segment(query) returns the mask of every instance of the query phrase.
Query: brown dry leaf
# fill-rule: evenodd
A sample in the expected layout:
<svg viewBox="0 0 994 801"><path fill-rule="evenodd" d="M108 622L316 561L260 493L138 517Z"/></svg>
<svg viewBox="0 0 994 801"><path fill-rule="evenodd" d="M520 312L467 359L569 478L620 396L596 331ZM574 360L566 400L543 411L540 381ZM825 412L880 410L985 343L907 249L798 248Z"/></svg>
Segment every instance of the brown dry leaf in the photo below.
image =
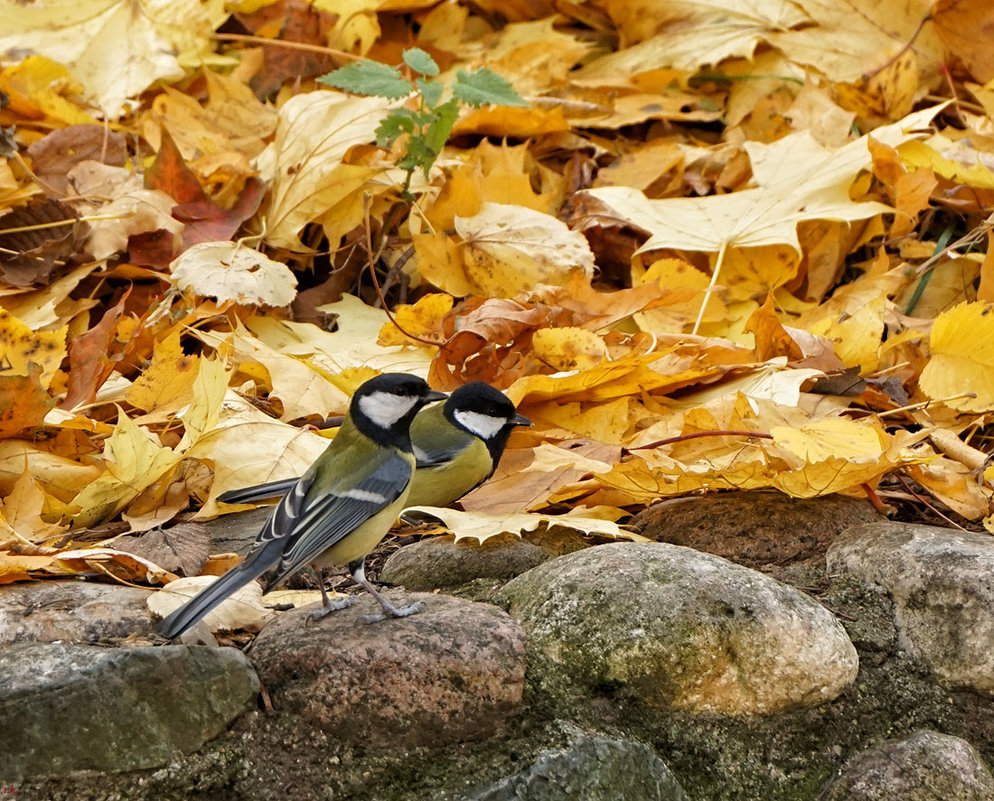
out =
<svg viewBox="0 0 994 801"><path fill-rule="evenodd" d="M67 188L67 173L81 161L94 160L113 166L124 166L128 156L125 137L101 125L93 124L81 124L55 130L29 146L28 151L35 174L45 187L63 195Z"/></svg>
<svg viewBox="0 0 994 801"><path fill-rule="evenodd" d="M930 11L931 0L876 0L869 4L856 0L796 0L797 12L805 15L808 24L797 26L790 30L779 30L769 36L769 42L796 64L812 66L831 81L846 84L859 82L865 74L885 65L902 51L910 41L914 40L915 72L921 76L921 83L926 86L936 83L945 54L934 28L928 24L917 30Z"/></svg>
<svg viewBox="0 0 994 801"><path fill-rule="evenodd" d="M462 241L460 249L461 265L418 258L418 272L436 286L455 296L474 294L490 297L510 297L541 284L563 285L578 273L588 278L593 274L594 259L586 239L555 217L521 206L487 202L482 204L479 212L471 217L456 217L453 224Z"/></svg>
<svg viewBox="0 0 994 801"><path fill-rule="evenodd" d="M4 309L0 309L0 359L5 370L11 375L30 376L32 371L30 365L38 365L42 370L37 379L41 387L47 388L66 354L66 341L67 327L62 327L54 331L42 331L34 332Z"/></svg>
<svg viewBox="0 0 994 801"><path fill-rule="evenodd" d="M120 512L145 489L178 464L181 455L160 444L147 432L139 428L122 412L113 433L106 442L103 455L104 473L79 492L71 501L76 510L73 523L78 528L89 527L109 519Z"/></svg>
<svg viewBox="0 0 994 801"><path fill-rule="evenodd" d="M263 216L267 241L274 246L297 251L307 251L297 236L305 224L315 221L325 223L330 242L336 247L342 235L362 220L362 204L343 206L352 196L356 196L380 170L379 168L345 164L344 160L352 147L374 142L376 129L391 104L381 98L359 98L328 90L297 94L286 102L279 112L274 141L259 158L260 169L264 177L272 181L268 203Z"/></svg>
<svg viewBox="0 0 994 801"><path fill-rule="evenodd" d="M716 64L730 57L751 57L757 46L776 32L789 30L809 22L807 15L794 4L782 2L738 2L734 0L719 0L705 4L684 0L677 0L653 9L641 4L610 2L607 10L627 40L637 43L589 62L575 75L579 80L590 81L624 77L665 67L693 71L702 66Z"/></svg>
<svg viewBox="0 0 994 801"><path fill-rule="evenodd" d="M89 224L91 232L86 245L87 251L94 260L105 259L128 250L129 237L159 230L166 231L173 246L177 248L183 225L171 216L175 200L163 192L145 189L140 176L124 168L113 167L93 161L86 161L73 168L68 176L71 190L81 199L76 202L92 218ZM100 203L92 202L91 198L105 198L108 202Z"/></svg>
<svg viewBox="0 0 994 801"><path fill-rule="evenodd" d="M94 573L103 573L111 579L116 579L126 582L141 582L149 584L162 584L177 579L175 575L142 557L126 552L104 547L87 548L62 551L52 556L50 565L43 572L61 575L72 575Z"/></svg>
<svg viewBox="0 0 994 801"><path fill-rule="evenodd" d="M26 472L37 480L48 497L54 498L66 503L103 473L103 468L89 460L86 464L41 448L31 443L16 439L0 440L0 492L9 493L18 479Z"/></svg>
<svg viewBox="0 0 994 801"><path fill-rule="evenodd" d="M981 151L967 139L956 141L941 134L935 134L920 142L907 142L898 148L902 160L907 166L929 168L937 175L968 186L984 189L994 188L994 162L989 153Z"/></svg>
<svg viewBox="0 0 994 801"><path fill-rule="evenodd" d="M608 349L603 339L595 334L582 328L572 327L539 329L532 337L532 346L535 357L547 364L555 371L586 370L597 366L608 357Z"/></svg>
<svg viewBox="0 0 994 801"><path fill-rule="evenodd" d="M765 302L749 319L744 329L754 334L757 360L764 361L784 355L789 361L799 361L804 357L801 348L782 324L776 312L772 294L767 297Z"/></svg>
<svg viewBox="0 0 994 801"><path fill-rule="evenodd" d="M469 512L483 512L496 515L531 511L548 506L548 499L556 492L573 484L592 472L603 472L621 459L621 446L587 441L566 441L560 449L566 456L557 462L547 459L533 471L527 471L536 459L533 449L510 447L505 453L493 477L460 500L460 505ZM575 457L572 463L569 457Z"/></svg>
<svg viewBox="0 0 994 801"><path fill-rule="evenodd" d="M949 51L965 64L976 80L985 83L994 78L994 58L989 43L994 33L994 7L985 0L935 0L931 13L931 22L939 38Z"/></svg>
<svg viewBox="0 0 994 801"><path fill-rule="evenodd" d="M922 464L910 465L906 469L909 477L916 481L932 495L957 513L970 520L975 520L990 514L992 503L991 489L981 485L975 472L968 470L958 461L941 456L935 456Z"/></svg>
<svg viewBox="0 0 994 801"><path fill-rule="evenodd" d="M213 467L214 478L209 497L197 514L199 519L210 519L222 511L217 502L217 496L229 490L302 475L327 447L328 440L314 433L275 421L234 398L230 398L226 404L226 413L216 428L204 436L186 454L189 458L198 459Z"/></svg>
<svg viewBox="0 0 994 801"><path fill-rule="evenodd" d="M11 109L31 119L46 119L55 124L87 124L96 123L94 117L73 98L78 88L65 65L43 55L35 54L0 70L0 90L6 93ZM26 40L16 35L12 36L5 31L5 35L0 35L0 51L5 51L12 46L23 48L27 46ZM37 14L22 6L17 9L20 13ZM24 21L16 19L10 20L16 26ZM47 25L53 20L36 20Z"/></svg>
<svg viewBox="0 0 994 801"><path fill-rule="evenodd" d="M185 355L181 345L181 332L178 328L172 330L167 337L156 343L152 360L127 391L126 396L128 403L147 412L153 409L169 409L175 411L189 402L200 363L196 357Z"/></svg>
<svg viewBox="0 0 994 801"><path fill-rule="evenodd" d="M243 244L230 242L205 242L193 245L172 262L169 269L174 283L180 289L200 296L216 298L220 304L230 300L241 304L279 307L288 306L296 295L297 280L288 267Z"/></svg>
<svg viewBox="0 0 994 801"><path fill-rule="evenodd" d="M137 96L157 80L177 79L184 75L177 56L195 56L198 52L204 60L211 58L209 36L227 17L222 0L147 3L137 8L120 0L59 0L42 7L31 5L12 5L7 8L4 32L0 36L0 52L16 48L31 51L57 60L71 67L73 78L82 84L87 98L106 115L115 119L123 113L126 101ZM95 121L90 118L70 120L75 123Z"/></svg>
<svg viewBox="0 0 994 801"><path fill-rule="evenodd" d="M525 146L494 145L485 140L470 152L454 154L461 162L448 170L447 180L425 211L425 217L435 230L447 231L454 228L456 217L470 217L478 213L484 202L518 205L553 215L562 203L564 190L562 177L539 165ZM412 218L411 222L414 232L419 231L418 218ZM533 185L533 176L538 176L540 186Z"/></svg>
<svg viewBox="0 0 994 801"><path fill-rule="evenodd" d="M444 339L442 332L443 321L452 309L453 299L449 294L431 293L422 297L413 305L403 304L396 307L393 311L394 321L386 322L378 335L377 344L383 346L391 346L413 344L409 335L441 343Z"/></svg>
<svg viewBox="0 0 994 801"><path fill-rule="evenodd" d="M156 151L160 149L161 128L165 128L173 138L184 158L196 165L195 158L205 154L217 154L234 151L250 158L257 156L264 148L276 125L277 113L275 109L259 100L249 86L235 77L207 69L204 73L207 86L207 101L202 105L196 98L170 87L164 87L161 95L157 96L142 124L142 133Z"/></svg>
<svg viewBox="0 0 994 801"><path fill-rule="evenodd" d="M638 226L652 234L638 252L664 248L721 253L728 249L783 245L800 250L796 224L804 220L860 220L891 210L877 201L855 202L849 198L849 187L858 171L870 163L867 136L833 151L819 145L806 133L797 133L769 145L747 144L758 188L698 199L688 198L649 200L640 192L622 187L607 187L586 192L616 212L621 219ZM913 132L925 126L938 110L938 106L913 114L898 123L874 131L873 139L895 146L916 136ZM783 274L781 282L791 277Z"/></svg>
<svg viewBox="0 0 994 801"><path fill-rule="evenodd" d="M476 512L461 512L450 508L427 507L410 507L405 513L411 513L441 520L455 536L455 541L472 537L481 543L492 537L507 533L519 535L554 528L563 528L584 534L617 539L645 541L644 537L633 532L626 531L610 520L584 515L584 509L579 508L563 515L548 515L519 513L487 514Z"/></svg>
<svg viewBox="0 0 994 801"><path fill-rule="evenodd" d="M46 507L46 494L42 488L29 473L25 472L15 483L12 490L0 501L0 527L4 528L17 539L23 542L41 543L64 532L64 527L46 520L43 515ZM0 540L6 540L6 536L0 535Z"/></svg>
<svg viewBox="0 0 994 801"><path fill-rule="evenodd" d="M282 419L289 420L304 418L313 415L325 416L343 412L347 404L347 396L301 359L282 351L279 345L275 347L263 338L254 336L239 323L234 331L224 334L207 331L198 332L198 336L206 344L224 353L231 353L240 370L250 374L257 373L258 369L253 370L252 363L263 366L261 383L268 387L270 396L279 400L283 407Z"/></svg>
<svg viewBox="0 0 994 801"><path fill-rule="evenodd" d="M258 632L274 615L263 605L261 585L257 582L250 582L230 595L203 619L210 632L245 630ZM161 617L165 617L187 602L192 597L217 580L216 576L195 576L173 580L164 588L150 595L146 603L150 611Z"/></svg>
<svg viewBox="0 0 994 801"><path fill-rule="evenodd" d="M521 96L526 97L539 94L566 83L573 67L590 51L590 44L555 28L556 17L550 16L544 19L506 25L493 34L462 45L460 69L470 69L485 66L510 81ZM443 74L441 79L448 81L455 76Z"/></svg>
<svg viewBox="0 0 994 801"><path fill-rule="evenodd" d="M0 374L0 438L16 434L26 429L36 427L41 425L50 409L54 406L55 401L42 386L40 381L42 368L39 364L31 361L28 365L28 374L24 376Z"/></svg>

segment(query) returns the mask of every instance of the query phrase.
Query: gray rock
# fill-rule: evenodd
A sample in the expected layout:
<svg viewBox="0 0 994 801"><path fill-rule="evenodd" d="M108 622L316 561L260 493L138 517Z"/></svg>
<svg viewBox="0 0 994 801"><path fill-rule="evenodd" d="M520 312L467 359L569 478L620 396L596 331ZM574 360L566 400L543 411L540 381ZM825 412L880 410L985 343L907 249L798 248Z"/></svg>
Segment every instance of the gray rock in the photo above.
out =
<svg viewBox="0 0 994 801"><path fill-rule="evenodd" d="M85 645L18 643L0 650L0 775L6 777L60 776L78 770L124 771L166 764L175 754L192 752L225 729L237 716L254 705L259 686L257 677L243 654L234 648L214 649L184 646L125 648L107 648Z"/></svg>
<svg viewBox="0 0 994 801"><path fill-rule="evenodd" d="M982 801L990 801L994 796L994 779L988 767L973 747L966 740L932 731L919 731L902 740L885 742L854 757L843 766L840 776L830 784L822 797L825 801Z"/></svg>
<svg viewBox="0 0 994 801"><path fill-rule="evenodd" d="M366 595L355 605L310 625L306 618L316 606L288 612L263 629L249 654L278 712L300 715L303 725L316 726L348 743L388 747L437 745L493 736L507 717L516 712L522 698L525 663L524 634L514 619L495 607L440 595L406 594L393 602L404 604L420 597L426 609L409 617L365 624L359 616L380 611L378 605Z"/></svg>
<svg viewBox="0 0 994 801"><path fill-rule="evenodd" d="M11 585L0 588L0 644L22 641L53 642L57 641L91 643L125 638L137 632L150 632L153 622L145 602L151 591L132 587L67 580L39 582Z"/></svg>
<svg viewBox="0 0 994 801"><path fill-rule="evenodd" d="M244 556L254 543L257 536L272 511L272 504L241 512L224 515L204 523L210 533L211 541L210 549L212 553L224 553L233 552Z"/></svg>
<svg viewBox="0 0 994 801"><path fill-rule="evenodd" d="M636 515L631 522L643 535L653 540L691 547L755 568L780 567L786 564L799 562L823 565L825 551L835 537L850 526L884 519L866 500L834 495L820 498L796 499L775 491L758 490L740 492L718 493L665 500Z"/></svg>
<svg viewBox="0 0 994 801"><path fill-rule="evenodd" d="M495 537L482 542L467 538L455 543L451 537L430 537L400 548L390 555L380 572L380 579L386 583L400 585L408 589L426 591L459 587L477 579L492 579L498 582L506 581L553 557L588 547L590 543L578 534L547 534L533 539L505 536Z"/></svg>
<svg viewBox="0 0 994 801"><path fill-rule="evenodd" d="M857 653L842 627L826 609L796 590L755 571L688 548L658 543L620 543L599 546L548 561L506 584L499 594L528 633L529 655L535 657L536 681L555 697L570 697L586 692L620 687L647 706L724 714L769 713L831 701L854 681L858 666Z"/></svg>
<svg viewBox="0 0 994 801"><path fill-rule="evenodd" d="M893 599L900 644L913 656L924 661L938 678L949 686L994 695L994 581L994 540L988 535L907 523L881 523L855 526L840 536L828 551L829 572L848 575L864 582L881 586Z"/></svg>
<svg viewBox="0 0 994 801"><path fill-rule="evenodd" d="M646 745L632 741L616 739L597 734L581 734L566 748L544 752L525 770L465 796L461 801L566 801L571 798L587 801L687 801L687 796L665 763Z"/></svg>

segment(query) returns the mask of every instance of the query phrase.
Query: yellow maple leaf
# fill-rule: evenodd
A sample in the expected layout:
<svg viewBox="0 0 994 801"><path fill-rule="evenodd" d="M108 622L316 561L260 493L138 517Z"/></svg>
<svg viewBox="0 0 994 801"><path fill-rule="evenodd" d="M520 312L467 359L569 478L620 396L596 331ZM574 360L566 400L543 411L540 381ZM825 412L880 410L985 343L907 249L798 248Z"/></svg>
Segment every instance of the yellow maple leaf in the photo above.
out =
<svg viewBox="0 0 994 801"><path fill-rule="evenodd" d="M968 412L994 411L994 304L974 302L960 304L938 316L932 326L929 340L931 356L919 379L919 387L926 396L935 400L941 400L953 409Z"/></svg>
<svg viewBox="0 0 994 801"><path fill-rule="evenodd" d="M34 332L6 310L0 307L0 363L4 364L9 374L26 376L31 373L30 364L41 366L40 385L47 389L66 354L66 336L68 328L64 326L54 331L42 331Z"/></svg>
<svg viewBox="0 0 994 801"><path fill-rule="evenodd" d="M127 390L125 397L129 404L148 412L155 408L176 410L189 401L193 391L193 384L199 369L199 360L194 356L184 355L181 343L181 330L175 327L165 338L155 343L152 360Z"/></svg>

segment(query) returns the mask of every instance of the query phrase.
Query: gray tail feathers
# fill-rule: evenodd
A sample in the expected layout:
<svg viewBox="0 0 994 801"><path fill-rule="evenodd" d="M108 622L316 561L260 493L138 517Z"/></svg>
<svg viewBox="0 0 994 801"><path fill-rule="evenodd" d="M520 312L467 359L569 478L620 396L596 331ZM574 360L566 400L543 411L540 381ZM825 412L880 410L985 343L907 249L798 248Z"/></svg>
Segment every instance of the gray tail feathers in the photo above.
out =
<svg viewBox="0 0 994 801"><path fill-rule="evenodd" d="M293 487L297 480L296 478L290 478L228 491L218 496L217 500L229 504L243 503L279 497L286 494Z"/></svg>
<svg viewBox="0 0 994 801"><path fill-rule="evenodd" d="M252 553L243 561L228 571L220 578L162 620L158 627L159 633L170 639L180 635L199 621L224 600L240 588L261 575L272 566L269 560L263 558L264 548Z"/></svg>

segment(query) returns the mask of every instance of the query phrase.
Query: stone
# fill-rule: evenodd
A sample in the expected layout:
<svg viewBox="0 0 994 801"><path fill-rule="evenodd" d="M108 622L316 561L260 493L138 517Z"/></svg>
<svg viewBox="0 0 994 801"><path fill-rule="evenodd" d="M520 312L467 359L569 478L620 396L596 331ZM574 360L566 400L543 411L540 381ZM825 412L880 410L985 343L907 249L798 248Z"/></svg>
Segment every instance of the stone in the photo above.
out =
<svg viewBox="0 0 994 801"><path fill-rule="evenodd" d="M687 801L687 796L667 766L652 749L641 743L595 734L581 733L568 747L544 752L528 768L469 794L459 801L568 801L573 798L588 801Z"/></svg>
<svg viewBox="0 0 994 801"><path fill-rule="evenodd" d="M439 595L388 593L395 604L423 600L425 609L409 617L366 624L359 617L381 611L374 599L363 595L358 603L311 624L307 619L314 606L287 612L263 629L249 653L277 711L301 716L301 725L319 727L346 742L387 748L442 744L489 737L499 730L502 722L517 711L522 699L525 664L524 633L511 616L492 606Z"/></svg>
<svg viewBox="0 0 994 801"><path fill-rule="evenodd" d="M836 698L857 677L858 654L838 621L823 607L800 592L758 572L688 548L660 543L618 543L598 546L549 561L506 583L498 595L527 631L530 663L539 686L558 699L585 693L622 692L649 707L728 715L763 714L820 704Z"/></svg>
<svg viewBox="0 0 994 801"><path fill-rule="evenodd" d="M203 524L194 522L173 524L167 528L155 528L137 535L126 535L115 538L111 543L112 548L134 554L152 562L165 570L187 576L198 575L207 561L211 545L211 537L208 527Z"/></svg>
<svg viewBox="0 0 994 801"><path fill-rule="evenodd" d="M71 580L59 580L8 585L0 588L0 644L24 641L93 643L124 639L137 632L150 632L154 625L145 602L151 591L124 586Z"/></svg>
<svg viewBox="0 0 994 801"><path fill-rule="evenodd" d="M655 541L692 547L756 569L801 562L823 565L825 552L835 537L850 526L884 519L866 500L837 495L800 500L774 491L755 490L693 496L662 501L636 515L630 523L643 535Z"/></svg>
<svg viewBox="0 0 994 801"><path fill-rule="evenodd" d="M829 571L882 587L892 598L900 646L913 656L923 661L937 678L950 687L967 689L994 696L994 581L994 539L987 535L925 525L904 523L880 523L855 526L840 536L827 554Z"/></svg>
<svg viewBox="0 0 994 801"><path fill-rule="evenodd" d="M388 584L401 585L408 589L426 591L459 587L477 579L493 579L500 584L555 556L588 547L582 536L572 532L568 534L548 534L534 538L522 538L511 535L490 538L481 543L468 537L457 542L450 537L430 537L400 548L390 555L380 572L380 579Z"/></svg>
<svg viewBox="0 0 994 801"><path fill-rule="evenodd" d="M116 648L54 643L16 643L0 651L0 773L5 777L62 776L77 770L125 771L164 765L178 753L192 753L223 730L242 713L254 706L259 687L258 679L244 655L235 648L216 649L184 646Z"/></svg>
<svg viewBox="0 0 994 801"><path fill-rule="evenodd" d="M931 731L918 731L903 739L885 742L857 755L846 762L839 777L832 782L820 798L824 801L894 801L990 801L994 796L994 778L985 762L971 745L963 739Z"/></svg>
<svg viewBox="0 0 994 801"><path fill-rule="evenodd" d="M241 512L223 515L204 523L210 533L211 541L210 551L215 554L226 553L236 553L242 557L250 550L256 538L272 511L272 504Z"/></svg>

